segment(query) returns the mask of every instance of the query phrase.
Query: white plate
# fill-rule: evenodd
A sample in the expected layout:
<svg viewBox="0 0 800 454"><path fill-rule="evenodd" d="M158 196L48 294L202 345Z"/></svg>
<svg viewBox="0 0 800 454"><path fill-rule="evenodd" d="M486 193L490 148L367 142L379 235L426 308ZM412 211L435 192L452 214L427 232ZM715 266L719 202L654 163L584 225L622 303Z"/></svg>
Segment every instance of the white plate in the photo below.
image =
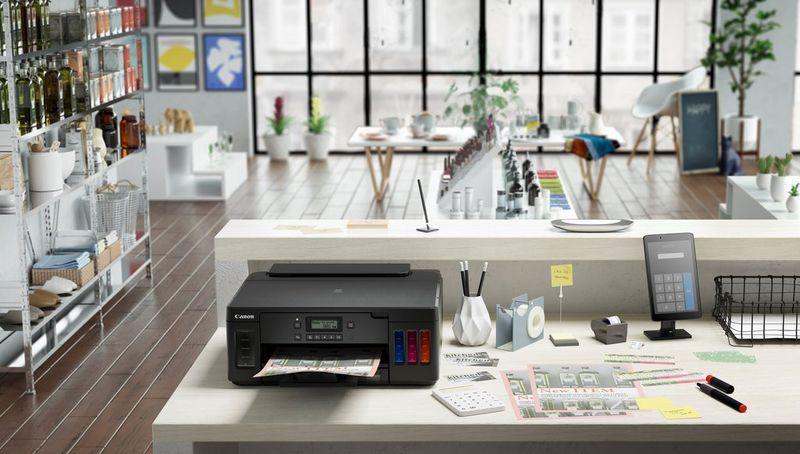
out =
<svg viewBox="0 0 800 454"><path fill-rule="evenodd" d="M550 221L553 226L566 231L575 232L602 233L622 231L630 227L634 221L625 219L619 220L559 220Z"/></svg>

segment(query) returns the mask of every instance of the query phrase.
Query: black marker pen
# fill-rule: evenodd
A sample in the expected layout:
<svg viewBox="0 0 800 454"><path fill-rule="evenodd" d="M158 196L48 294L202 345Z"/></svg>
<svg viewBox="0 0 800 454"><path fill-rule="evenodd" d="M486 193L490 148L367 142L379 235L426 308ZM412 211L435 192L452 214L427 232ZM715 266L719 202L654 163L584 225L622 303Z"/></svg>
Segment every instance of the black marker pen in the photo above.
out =
<svg viewBox="0 0 800 454"><path fill-rule="evenodd" d="M703 393L708 395L729 407L741 413L746 412L747 406L718 390L706 384L701 383L697 383L697 385Z"/></svg>

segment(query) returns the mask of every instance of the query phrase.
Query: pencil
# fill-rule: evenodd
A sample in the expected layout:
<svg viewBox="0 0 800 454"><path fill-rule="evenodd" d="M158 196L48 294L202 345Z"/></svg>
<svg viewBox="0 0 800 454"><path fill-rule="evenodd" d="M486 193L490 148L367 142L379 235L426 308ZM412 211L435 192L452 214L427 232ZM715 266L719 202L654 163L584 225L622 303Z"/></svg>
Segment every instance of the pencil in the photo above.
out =
<svg viewBox="0 0 800 454"><path fill-rule="evenodd" d="M484 282L484 280L488 266L488 261L485 261L484 264L480 279L479 285L477 293L477 297L482 295L482 289Z"/></svg>
<svg viewBox="0 0 800 454"><path fill-rule="evenodd" d="M466 291L465 296L470 296L469 277L469 266L468 261L465 261L465 271Z"/></svg>
<svg viewBox="0 0 800 454"><path fill-rule="evenodd" d="M466 289L465 279L464 270L464 264L463 262L459 262L460 268L460 272L462 288L462 292L463 296L467 296Z"/></svg>

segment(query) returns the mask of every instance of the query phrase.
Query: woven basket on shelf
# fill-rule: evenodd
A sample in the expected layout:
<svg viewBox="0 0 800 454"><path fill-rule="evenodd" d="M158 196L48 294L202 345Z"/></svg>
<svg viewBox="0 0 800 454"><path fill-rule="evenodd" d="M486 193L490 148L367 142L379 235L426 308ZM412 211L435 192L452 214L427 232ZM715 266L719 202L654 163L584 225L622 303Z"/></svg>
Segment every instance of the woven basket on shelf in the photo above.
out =
<svg viewBox="0 0 800 454"><path fill-rule="evenodd" d="M31 269L31 281L32 285L43 285L49 279L54 276L56 276L71 280L79 286L83 286L95 276L95 269L94 262L90 261L87 265L80 269Z"/></svg>

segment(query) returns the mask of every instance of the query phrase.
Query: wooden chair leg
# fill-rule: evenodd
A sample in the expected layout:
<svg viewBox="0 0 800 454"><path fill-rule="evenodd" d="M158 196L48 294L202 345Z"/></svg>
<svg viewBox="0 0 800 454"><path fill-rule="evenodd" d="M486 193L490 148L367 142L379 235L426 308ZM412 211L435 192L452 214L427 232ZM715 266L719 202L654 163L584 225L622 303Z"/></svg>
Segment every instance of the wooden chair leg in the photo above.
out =
<svg viewBox="0 0 800 454"><path fill-rule="evenodd" d="M677 159L677 163L680 169L682 165L682 152L678 138L677 130L675 122L675 116L670 116L672 132L672 137Z"/></svg>
<svg viewBox="0 0 800 454"><path fill-rule="evenodd" d="M379 190L378 185L376 180L375 171L372 159L371 147L365 147L365 156L367 161L371 182L375 196L378 197L379 195ZM378 153L380 152L378 149Z"/></svg>
<svg viewBox="0 0 800 454"><path fill-rule="evenodd" d="M656 145L657 141L657 134L658 120L654 119L651 124L651 137L649 150L647 162L646 173L648 174L651 172L654 162Z"/></svg>
<svg viewBox="0 0 800 454"><path fill-rule="evenodd" d="M638 150L639 145L640 145L646 131L646 129L650 121L650 118L647 118L644 123L631 150L630 155L627 162L629 166L635 156L635 155Z"/></svg>

